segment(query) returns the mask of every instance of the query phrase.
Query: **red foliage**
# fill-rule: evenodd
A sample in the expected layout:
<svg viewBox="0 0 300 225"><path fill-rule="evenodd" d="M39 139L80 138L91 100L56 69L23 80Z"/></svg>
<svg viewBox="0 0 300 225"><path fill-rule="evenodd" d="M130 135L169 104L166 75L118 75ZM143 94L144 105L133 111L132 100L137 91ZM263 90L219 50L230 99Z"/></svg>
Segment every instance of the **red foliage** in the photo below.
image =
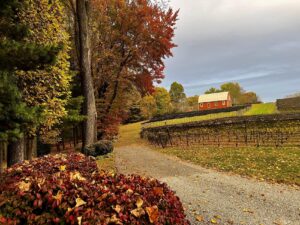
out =
<svg viewBox="0 0 300 225"><path fill-rule="evenodd" d="M16 165L0 175L1 182L0 189L0 224L108 224L155 224L159 225L168 224L179 224L186 225L190 224L185 218L182 206L178 198L165 184L153 179L133 175L129 176L120 175L114 176L97 170L97 166L95 161L80 154L72 154L68 156L60 155L43 157L30 162Z"/></svg>
<svg viewBox="0 0 300 225"><path fill-rule="evenodd" d="M114 119L115 115L122 115L129 110L129 107L125 108L130 101L126 97L135 98L134 90L138 90L143 96L154 91L153 83L160 83L164 76L164 60L172 55L171 49L176 46L173 41L175 25L178 15L178 11L163 7L151 0L135 0L131 1L117 0L92 0L91 3L93 25L92 40L92 62L94 85L97 92L96 98L101 101L101 107L98 107L97 114L99 122L98 130L101 134L109 136L112 130L119 125L119 121ZM104 128L109 126L109 130Z"/></svg>

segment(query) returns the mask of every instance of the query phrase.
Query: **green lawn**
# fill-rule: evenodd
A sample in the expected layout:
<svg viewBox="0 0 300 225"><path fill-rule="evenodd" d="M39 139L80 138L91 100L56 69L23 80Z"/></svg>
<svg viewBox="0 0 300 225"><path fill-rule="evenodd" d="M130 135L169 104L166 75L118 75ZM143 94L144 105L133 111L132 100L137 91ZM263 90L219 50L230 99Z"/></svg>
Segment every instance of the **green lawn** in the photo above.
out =
<svg viewBox="0 0 300 225"><path fill-rule="evenodd" d="M249 115L255 115L272 114L277 113L276 104L274 103L263 103L259 104L253 104L250 109L246 111L242 110L242 111L231 112L219 113L211 114L200 116L182 118L169 120L160 121L147 124L145 127L154 127L168 125L179 124L206 120L215 119L221 118L238 116Z"/></svg>
<svg viewBox="0 0 300 225"><path fill-rule="evenodd" d="M251 107L244 115L257 115L268 114L272 114L277 113L276 103L263 103L261 104L253 104Z"/></svg>
<svg viewBox="0 0 300 225"><path fill-rule="evenodd" d="M239 116L243 114L240 112L226 112L224 113L219 113L211 114L200 116L189 117L183 118L175 119L160 121L155 122L147 124L146 127L154 127L168 125L179 124L192 122L208 120L213 119L215 119L227 117Z"/></svg>
<svg viewBox="0 0 300 225"><path fill-rule="evenodd" d="M167 154L174 155L184 160L209 168L213 168L222 171L230 172L255 178L261 180L266 180L280 183L293 184L300 186L300 148L257 148L253 147L235 148L209 148L201 147L195 148L196 147L187 149L177 148L156 149L159 151Z"/></svg>
<svg viewBox="0 0 300 225"><path fill-rule="evenodd" d="M144 140L140 138L141 124L139 121L138 123L136 123L125 125L120 126L119 134L119 138L117 143L116 146L124 146L136 144L142 144L146 142Z"/></svg>

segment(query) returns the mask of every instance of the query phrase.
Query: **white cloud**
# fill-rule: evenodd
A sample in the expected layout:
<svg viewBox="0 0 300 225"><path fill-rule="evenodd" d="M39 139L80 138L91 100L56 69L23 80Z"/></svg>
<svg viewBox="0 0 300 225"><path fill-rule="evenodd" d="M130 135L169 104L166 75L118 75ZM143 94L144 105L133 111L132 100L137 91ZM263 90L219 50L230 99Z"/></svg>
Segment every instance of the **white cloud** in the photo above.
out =
<svg viewBox="0 0 300 225"><path fill-rule="evenodd" d="M286 78L291 77L295 79L295 70L300 72L300 0L171 0L171 6L175 9L180 8L179 19L177 26L175 42L180 46L174 50L174 58L168 59L167 63L166 80L162 83L167 86L175 80L187 85L193 83L205 85L217 81L227 81L233 78L244 77L256 79L257 74L270 74L271 78L273 72L276 77L276 72L280 71ZM300 78L294 82L290 82L291 88L295 90L294 83L300 82ZM263 99L271 98L273 96L262 96ZM274 98L281 95L279 87L278 94ZM268 93L264 91L260 93Z"/></svg>

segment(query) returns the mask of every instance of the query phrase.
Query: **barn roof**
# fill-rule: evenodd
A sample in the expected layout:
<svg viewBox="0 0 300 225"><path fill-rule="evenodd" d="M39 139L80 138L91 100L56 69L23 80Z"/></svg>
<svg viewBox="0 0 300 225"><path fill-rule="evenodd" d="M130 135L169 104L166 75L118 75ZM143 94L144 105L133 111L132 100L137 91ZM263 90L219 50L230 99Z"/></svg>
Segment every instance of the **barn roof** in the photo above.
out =
<svg viewBox="0 0 300 225"><path fill-rule="evenodd" d="M229 92L219 92L221 93L216 93L200 95L198 101L198 103L212 102L219 101L224 101L228 99Z"/></svg>

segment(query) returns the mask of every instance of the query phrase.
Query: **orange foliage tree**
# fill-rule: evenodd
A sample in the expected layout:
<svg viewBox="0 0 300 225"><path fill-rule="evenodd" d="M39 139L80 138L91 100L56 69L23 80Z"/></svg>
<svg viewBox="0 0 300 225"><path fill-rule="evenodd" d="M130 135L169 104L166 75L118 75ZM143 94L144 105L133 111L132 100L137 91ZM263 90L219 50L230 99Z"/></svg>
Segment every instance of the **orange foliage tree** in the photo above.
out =
<svg viewBox="0 0 300 225"><path fill-rule="evenodd" d="M154 92L153 82L159 83L164 77L164 59L172 56L171 49L176 46L173 42L174 32L174 27L178 16L178 12L149 0L92 0L91 28L92 40L92 71L95 84L98 111L98 134L100 138L112 134L116 134L117 127L125 114L128 104L128 99L132 98L132 92L135 93L133 97L136 99L148 93Z"/></svg>

